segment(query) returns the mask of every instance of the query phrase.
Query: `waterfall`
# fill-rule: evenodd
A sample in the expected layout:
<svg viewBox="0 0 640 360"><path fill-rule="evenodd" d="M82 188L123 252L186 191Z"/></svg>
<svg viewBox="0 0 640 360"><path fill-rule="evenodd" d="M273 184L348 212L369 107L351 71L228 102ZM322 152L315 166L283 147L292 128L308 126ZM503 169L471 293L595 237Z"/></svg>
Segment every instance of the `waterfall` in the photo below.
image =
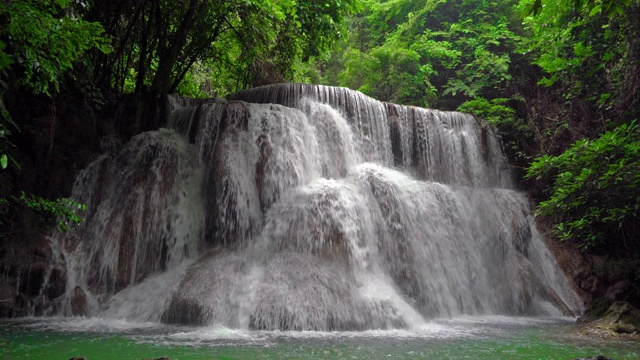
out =
<svg viewBox="0 0 640 360"><path fill-rule="evenodd" d="M103 155L82 172L74 184L73 198L87 205L86 221L79 230L52 239L57 261L53 266L67 268L66 294L54 299L49 313L75 315L74 300L80 292L88 298L84 314L137 320L267 330L350 330L410 328L434 318L467 315L559 316L579 314L583 307L536 230L527 197L514 190L500 142L493 129L470 115L382 103L353 90L316 85L280 84L243 91L221 100L198 103L174 99L168 128L137 135L116 152Z"/></svg>

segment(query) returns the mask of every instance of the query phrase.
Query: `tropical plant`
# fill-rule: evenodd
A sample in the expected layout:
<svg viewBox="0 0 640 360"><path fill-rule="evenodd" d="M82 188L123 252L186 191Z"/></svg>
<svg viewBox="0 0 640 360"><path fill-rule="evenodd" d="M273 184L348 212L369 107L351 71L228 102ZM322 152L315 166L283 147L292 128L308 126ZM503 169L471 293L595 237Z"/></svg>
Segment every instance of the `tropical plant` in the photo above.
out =
<svg viewBox="0 0 640 360"><path fill-rule="evenodd" d="M552 218L556 224L555 230L560 239L574 241L583 249L600 248L629 248L640 246L640 128L635 121L628 124L623 124L614 130L605 133L595 140L584 139L572 144L565 152L558 156L545 155L535 159L527 173L527 177L550 180L549 198L538 205L538 213Z"/></svg>

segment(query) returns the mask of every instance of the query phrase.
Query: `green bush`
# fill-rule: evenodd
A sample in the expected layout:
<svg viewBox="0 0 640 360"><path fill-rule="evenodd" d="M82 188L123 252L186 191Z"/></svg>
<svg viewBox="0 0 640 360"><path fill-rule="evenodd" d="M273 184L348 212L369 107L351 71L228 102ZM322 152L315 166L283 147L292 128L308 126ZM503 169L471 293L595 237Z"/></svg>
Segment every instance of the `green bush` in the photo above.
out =
<svg viewBox="0 0 640 360"><path fill-rule="evenodd" d="M497 98L490 100L480 97L465 102L457 108L457 111L470 113L479 118L486 120L496 127L502 138L505 149L512 163L517 164L525 164L529 162L530 158L523 147L524 143L532 141L533 135L530 129L522 118L518 117L515 110L509 106L509 99L505 98Z"/></svg>
<svg viewBox="0 0 640 360"><path fill-rule="evenodd" d="M584 139L573 144L562 154L558 156L546 155L536 158L527 171L527 178L546 179L552 182L549 192L549 199L540 203L537 210L539 214L551 217L555 223L555 228L560 239L575 241L584 249L600 247L617 248L637 246L640 235L639 213L640 207L640 130L635 121L603 134L595 140Z"/></svg>

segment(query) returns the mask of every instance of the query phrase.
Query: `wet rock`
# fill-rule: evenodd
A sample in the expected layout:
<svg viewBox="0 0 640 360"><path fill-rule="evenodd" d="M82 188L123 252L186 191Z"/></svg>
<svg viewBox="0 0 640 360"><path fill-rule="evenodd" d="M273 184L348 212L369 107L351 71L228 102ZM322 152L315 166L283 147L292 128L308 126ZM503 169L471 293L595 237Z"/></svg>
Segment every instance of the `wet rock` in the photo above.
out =
<svg viewBox="0 0 640 360"><path fill-rule="evenodd" d="M51 303L48 298L44 296L40 296L36 298L35 297L33 309L34 313L34 316L43 316L50 307Z"/></svg>
<svg viewBox="0 0 640 360"><path fill-rule="evenodd" d="M29 307L29 300L25 294L21 293L16 296L15 301L15 306L13 307L13 311L11 315L13 317L20 317L27 316Z"/></svg>
<svg viewBox="0 0 640 360"><path fill-rule="evenodd" d="M61 266L57 266L52 269L48 282L45 289L45 293L49 299L54 299L59 297L63 295L66 291L67 272L65 268Z"/></svg>
<svg viewBox="0 0 640 360"><path fill-rule="evenodd" d="M27 275L24 279L24 284L23 291L29 296L36 296L39 294L45 279L46 274L48 266L48 262L44 261L39 261L30 265L27 271Z"/></svg>
<svg viewBox="0 0 640 360"><path fill-rule="evenodd" d="M632 306L626 302L619 301L612 304L603 316L593 322L594 326L607 329L617 333L635 333L640 332L640 310Z"/></svg>
<svg viewBox="0 0 640 360"><path fill-rule="evenodd" d="M600 282L597 277L593 276L594 275L590 275L585 278L582 279L578 278L577 281L578 285L580 288L588 293L592 294L597 293L600 288Z"/></svg>
<svg viewBox="0 0 640 360"><path fill-rule="evenodd" d="M87 314L87 298L85 292L77 285L72 292L70 300L71 309L72 315L77 316L83 316Z"/></svg>
<svg viewBox="0 0 640 360"><path fill-rule="evenodd" d="M584 325L578 331L584 335L593 336L604 338L624 336L627 337L637 338L640 331L640 310L625 302L615 302L610 306L602 316Z"/></svg>
<svg viewBox="0 0 640 360"><path fill-rule="evenodd" d="M605 298L611 301L616 301L622 299L622 295L624 295L632 284L632 282L628 280L623 280L616 283L608 288L605 293Z"/></svg>
<svg viewBox="0 0 640 360"><path fill-rule="evenodd" d="M33 253L34 257L38 258L46 262L50 261L52 257L52 251L49 243L46 238L42 237L35 245L34 243L34 248Z"/></svg>
<svg viewBox="0 0 640 360"><path fill-rule="evenodd" d="M16 304L16 295L15 286L11 286L10 284L6 283L0 283L0 317L11 317L14 308Z"/></svg>
<svg viewBox="0 0 640 360"><path fill-rule="evenodd" d="M584 314L577 319L577 324L586 324L594 321L603 316L609 308L611 306L612 302L605 298L599 298L594 300L590 308L586 310Z"/></svg>

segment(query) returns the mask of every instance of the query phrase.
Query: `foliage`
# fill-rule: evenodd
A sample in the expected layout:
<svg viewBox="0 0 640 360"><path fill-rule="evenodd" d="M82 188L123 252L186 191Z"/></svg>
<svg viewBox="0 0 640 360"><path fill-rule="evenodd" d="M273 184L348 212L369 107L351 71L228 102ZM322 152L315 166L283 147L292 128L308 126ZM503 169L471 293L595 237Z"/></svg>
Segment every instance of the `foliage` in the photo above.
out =
<svg viewBox="0 0 640 360"><path fill-rule="evenodd" d="M20 74L17 83L30 89L35 93L44 93L48 95L58 91L62 74L72 68L88 50L95 48L108 53L109 48L103 35L104 30L100 24L82 20L73 9L73 0L20 0L0 3L0 16L4 25L0 27L0 71L5 71L12 65L17 67L14 74Z"/></svg>
<svg viewBox="0 0 640 360"><path fill-rule="evenodd" d="M178 91L192 92L201 86L210 87L213 93L223 93L231 89L241 88L291 76L292 68L297 59L308 59L326 52L332 43L341 36L344 22L344 16L357 8L357 0L330 1L252 0L217 1L213 0L192 0L181 2L166 0L142 0L136 1L107 2L91 11L91 17L103 24L112 38L115 51L110 55L100 57L96 67L96 78L100 79L101 86L121 92L144 92L149 91L166 94ZM196 82L203 79L196 74L204 69L215 80L206 84ZM185 79L195 85L182 84ZM199 64L200 69L194 68L194 64Z"/></svg>
<svg viewBox="0 0 640 360"><path fill-rule="evenodd" d="M530 158L523 147L523 143L532 141L532 135L531 131L522 118L519 117L514 109L509 106L509 99L503 98L497 98L490 100L482 98L478 98L467 101L458 107L457 111L470 113L477 117L487 120L498 129L499 133L503 134L503 143L514 164L527 164Z"/></svg>
<svg viewBox="0 0 640 360"><path fill-rule="evenodd" d="M77 213L86 210L86 205L67 198L60 198L54 201L48 200L41 197L30 194L25 194L23 191L20 198L25 204L39 216L40 220L50 228L62 232L68 231L75 227L79 226L83 220Z"/></svg>
<svg viewBox="0 0 640 360"><path fill-rule="evenodd" d="M512 78L511 52L516 49L520 37L510 25L510 19L514 17L513 1L492 2L488 1L435 0L423 2L408 0L370 1L362 15L354 21L352 41L344 53L343 68L337 85L352 87L381 100L453 110L465 101L478 97L493 98L507 95L507 85Z"/></svg>
<svg viewBox="0 0 640 360"><path fill-rule="evenodd" d="M420 57L416 52L410 49L398 48L391 46L382 46L374 49L369 53L363 53L353 48L344 55L345 69L338 75L343 85L357 89L375 98L396 103L427 105L433 90L428 82L428 67L421 66Z"/></svg>
<svg viewBox="0 0 640 360"><path fill-rule="evenodd" d="M637 25L637 15L640 10L640 3L636 0L610 1L598 2L549 2L538 16L525 19L525 27L533 32L526 42L527 51L536 53L535 62L547 75L538 82L542 85L555 88L560 99L574 104L568 116L584 117L584 112L596 113L596 116L606 120L627 121L636 118L639 109L638 98L638 76L640 49L637 39L640 34L640 30ZM594 10L603 9L627 9L624 13L611 17ZM582 114L574 112L580 108L584 109ZM525 7L528 2L523 0L521 7Z"/></svg>
<svg viewBox="0 0 640 360"><path fill-rule="evenodd" d="M541 179L546 178L552 181L549 199L540 203L538 209L540 214L552 217L557 223L556 229L560 239L575 241L584 249L606 246L614 248L636 244L640 237L640 129L636 123L632 122L605 133L595 140L584 139L573 144L562 154L558 156L545 155L537 158L528 170L527 177Z"/></svg>
<svg viewBox="0 0 640 360"><path fill-rule="evenodd" d="M566 6L572 6L577 11L586 10L589 14L591 16L599 14L603 12L609 17L623 14L625 8L631 4L632 0L570 0L561 0L554 3L561 3ZM538 15L542 12L545 7L542 3L542 0L535 0L528 12L529 14Z"/></svg>

